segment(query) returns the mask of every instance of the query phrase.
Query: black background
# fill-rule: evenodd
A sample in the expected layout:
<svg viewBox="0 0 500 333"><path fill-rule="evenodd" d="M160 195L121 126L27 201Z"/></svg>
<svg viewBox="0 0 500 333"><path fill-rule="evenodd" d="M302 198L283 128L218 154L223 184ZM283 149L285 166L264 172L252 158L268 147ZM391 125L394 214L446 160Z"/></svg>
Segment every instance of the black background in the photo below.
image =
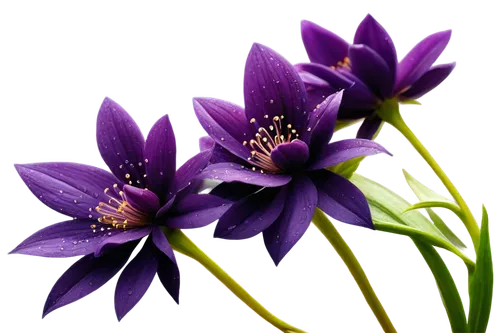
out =
<svg viewBox="0 0 500 333"><path fill-rule="evenodd" d="M191 140L191 114L183 112L183 96L191 95L192 87L215 87L219 96L239 95L239 51L252 39L281 40L281 47L289 47L289 55L299 55L303 51L295 49L296 15L329 15L329 23L337 23L337 31L351 31L351 16L359 15L360 3L350 8L330 2L328 6L316 5L313 10L294 6L277 10L241 2L242 9L223 7L209 14L207 5L186 10L161 9L158 17L149 17L156 9L151 8L141 17L132 9L126 16L114 8L99 8L82 18L74 17L80 9L72 9L66 14L45 16L46 6L35 14L23 13L12 25L5 39L3 78L4 86L3 105L5 158L9 160L38 160L41 151L73 152L73 159L92 160L96 155L87 151L87 113L95 108L95 95L103 95L103 88L112 88L114 96L128 96L129 103L138 105L138 119L151 119L150 111L157 112L160 104L169 104L169 110L177 112L177 127L186 128L186 139ZM488 199L491 208L497 207L497 197L493 195L492 183L480 180L486 166L477 161L484 152L476 146L481 140L494 143L493 134L486 128L468 127L482 123L471 119L490 109L477 101L484 100L480 78L484 65L479 58L477 36L471 32L475 13L450 6L441 8L431 5L401 3L396 6L376 6L377 13L401 33L400 41L415 40L415 32L429 31L433 23L457 24L457 48L449 50L449 55L463 55L467 60L467 70L457 75L424 112L411 115L433 140L433 149L441 152L440 158L449 161L449 166L457 169L457 181L474 193L474 198ZM333 331L374 332L367 324L368 314L360 311L359 298L352 296L352 282L344 280L344 273L336 270L336 260L316 241L306 240L305 247L296 250L279 271L274 271L260 242L255 241L251 248L231 249L230 245L214 241L209 243L246 280L265 298L265 303L280 304L280 311L289 312L289 317L303 319L306 327L313 327L316 333ZM440 331L440 306L432 304L431 281L425 278L425 268L409 255L407 240L389 241L375 240L375 234L355 233L353 243L362 256L369 256L369 270L377 272L377 286L385 289L385 301L392 305L393 319L400 320L403 332ZM266 332L257 326L212 280L204 281L186 265L184 271L182 306L177 308L160 289L154 289L152 301L128 324L129 328L193 331L212 330L220 332ZM33 320L33 314L40 309L40 288L46 288L54 274L63 270L64 265L0 265L2 296L0 316L5 317L4 323L39 329L111 328L111 289L105 289L104 297L95 297L91 305L82 305L79 313L61 313L44 322ZM7 240L14 239L16 232L31 230L31 224L46 222L45 212L32 207L15 188L16 179L5 175L3 183L4 215L0 247L7 248ZM381 161L370 165L370 175L385 175L388 183L399 182L399 161ZM386 143L396 143L400 140L386 135Z"/></svg>

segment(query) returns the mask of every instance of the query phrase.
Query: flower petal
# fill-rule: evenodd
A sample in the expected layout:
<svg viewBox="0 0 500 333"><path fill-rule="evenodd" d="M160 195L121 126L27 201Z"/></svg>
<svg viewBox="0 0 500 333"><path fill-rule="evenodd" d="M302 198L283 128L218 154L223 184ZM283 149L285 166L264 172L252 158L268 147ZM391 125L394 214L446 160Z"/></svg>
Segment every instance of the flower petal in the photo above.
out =
<svg viewBox="0 0 500 333"><path fill-rule="evenodd" d="M373 117L369 117L364 120L357 133L357 138L362 139L373 140L375 135L379 130L381 128L382 122L383 122L381 118L376 115L371 116Z"/></svg>
<svg viewBox="0 0 500 333"><path fill-rule="evenodd" d="M312 112L319 107L322 102L329 96L339 91L334 88L326 81L308 72L303 71L299 71L300 76L305 85L308 97L308 111Z"/></svg>
<svg viewBox="0 0 500 333"><path fill-rule="evenodd" d="M119 321L139 302L149 287L158 269L158 260L155 254L155 247L153 244L151 237L149 237L145 244L137 255L125 268L121 274L118 280L115 292L115 311Z"/></svg>
<svg viewBox="0 0 500 333"><path fill-rule="evenodd" d="M431 66L445 49L451 37L451 30L447 30L430 35L416 45L404 58L398 65L396 84L394 89L394 93L398 93L415 83L424 73L428 71Z"/></svg>
<svg viewBox="0 0 500 333"><path fill-rule="evenodd" d="M173 206L167 217L165 217L165 225L169 228L186 229L202 227L207 225L215 221L229 209L231 202L215 195L205 194L188 194Z"/></svg>
<svg viewBox="0 0 500 333"><path fill-rule="evenodd" d="M247 196L257 192L263 187L259 186L237 182L233 182L229 183L225 182L218 185L212 190L211 190L210 194L218 196L227 200L234 201L232 202L238 201Z"/></svg>
<svg viewBox="0 0 500 333"><path fill-rule="evenodd" d="M160 228L155 228L152 230L151 237L153 242L157 249L158 269L157 274L164 287L178 304L179 301L180 275L173 250L168 241L165 235Z"/></svg>
<svg viewBox="0 0 500 333"><path fill-rule="evenodd" d="M382 99L390 97L391 95L394 82L394 77L386 63L382 57L369 47L361 44L356 44L349 47L349 57L351 60L352 73L362 80L369 87Z"/></svg>
<svg viewBox="0 0 500 333"><path fill-rule="evenodd" d="M123 192L126 200L133 208L137 209L142 212L151 213L155 213L159 210L160 206L160 200L153 192L148 190L135 187L126 184L123 188Z"/></svg>
<svg viewBox="0 0 500 333"><path fill-rule="evenodd" d="M354 110L358 109L365 110L372 110L377 105L378 101L374 93L358 78L346 71L336 70L319 64L311 63L297 64L296 67L302 71L306 71L326 81L334 88L338 91L344 89L342 101L342 107L348 108Z"/></svg>
<svg viewBox="0 0 500 333"><path fill-rule="evenodd" d="M304 20L301 23L301 27L302 39L307 53L311 62L318 63L328 66L333 66L346 57L349 44L339 36L312 22Z"/></svg>
<svg viewBox="0 0 500 333"><path fill-rule="evenodd" d="M217 143L235 155L245 160L250 156L250 151L247 147L243 145L243 141L248 141L253 137L254 131L247 120L243 109L235 104L212 98L194 98L193 103L194 109L200 123L210 137Z"/></svg>
<svg viewBox="0 0 500 333"><path fill-rule="evenodd" d="M330 144L317 156L315 161L307 168L310 170L317 170L336 165L357 157L375 155L375 154L384 153L391 155L386 149L379 144L373 141L364 139L348 139L340 141L334 142Z"/></svg>
<svg viewBox="0 0 500 333"><path fill-rule="evenodd" d="M15 165L16 169L21 177L33 194L49 207L65 215L81 219L85 219L95 217L94 209L99 205L99 202L106 202L110 199L104 193L105 188L111 187L116 183L120 189L123 184L110 173L104 170L90 166L73 163L36 163L34 164Z"/></svg>
<svg viewBox="0 0 500 333"><path fill-rule="evenodd" d="M244 239L252 237L258 234L269 227L280 215L284 207L286 196L286 187L280 188L266 188L235 203L231 207L220 219L215 230L214 237L228 239Z"/></svg>
<svg viewBox="0 0 500 333"><path fill-rule="evenodd" d="M96 246L94 254L97 257L102 256L106 252L113 249L122 244L141 239L146 236L151 232L152 228L151 226L144 226L146 227L135 228L123 230L118 233L112 233L113 227L108 232L108 237L105 238Z"/></svg>
<svg viewBox="0 0 500 333"><path fill-rule="evenodd" d="M94 252L97 245L101 242L103 237L107 237L108 231L114 235L123 231L114 228L111 230L101 230L101 224L89 219L84 220L78 219L54 224L38 231L18 245L10 254L21 254L45 257L56 257L58 258L85 255Z"/></svg>
<svg viewBox="0 0 500 333"><path fill-rule="evenodd" d="M397 62L397 56L394 44L390 36L384 28L369 14L368 14L358 27L354 39L354 44L363 44L369 47L376 52L379 56L383 58L388 67L393 83L395 78Z"/></svg>
<svg viewBox="0 0 500 333"><path fill-rule="evenodd" d="M273 117L284 115L286 123L292 124L295 129L299 130L306 126L308 116L307 107L307 94L304 85L295 69L288 61L275 51L261 44L254 43L251 49L246 62L244 81L245 112L248 120L255 119L256 128L263 127L267 128L272 124Z"/></svg>
<svg viewBox="0 0 500 333"><path fill-rule="evenodd" d="M182 190L191 184L192 181L198 173L199 174L208 164L212 156L212 152L210 150L206 150L199 153L191 158L186 162L176 171L175 178L175 191L176 193Z"/></svg>
<svg viewBox="0 0 500 333"><path fill-rule="evenodd" d="M317 204L317 193L316 188L309 178L304 176L294 178L292 182L288 185L286 202L281 215L272 225L263 232L266 247L274 262L277 265L303 235L309 226Z"/></svg>
<svg viewBox="0 0 500 333"><path fill-rule="evenodd" d="M331 217L339 221L350 224L374 229L374 228L368 203L363 193L354 185L346 179L339 175L325 170L312 172L310 176L316 186L318 193L318 207Z"/></svg>
<svg viewBox="0 0 500 333"><path fill-rule="evenodd" d="M173 189L173 184L176 168L176 147L175 136L168 115L165 115L154 124L148 135L145 146L145 150L146 172L150 189L159 197L162 203L167 202L171 195L168 191Z"/></svg>
<svg viewBox="0 0 500 333"><path fill-rule="evenodd" d="M87 255L79 260L66 271L58 280L50 292L46 301L43 312L43 317L55 310L78 300L84 297L98 289L113 277L124 266L138 242L133 242L120 247L102 257L95 257L91 254Z"/></svg>
<svg viewBox="0 0 500 333"><path fill-rule="evenodd" d="M202 172L197 177L201 179L209 179L226 182L239 182L267 187L278 187L287 184L291 179L290 175L278 174L270 174L262 173L258 171L254 171L243 166L233 163L219 163L210 165Z"/></svg>
<svg viewBox="0 0 500 333"><path fill-rule="evenodd" d="M158 257L158 268L157 273L161 283L177 304L179 304L180 278L180 273L177 264L164 256Z"/></svg>
<svg viewBox="0 0 500 333"><path fill-rule="evenodd" d="M98 148L102 157L114 175L122 181L127 182L131 179L142 179L145 173L144 158L144 138L138 126L129 114L119 105L111 99L106 97L103 102L100 108L97 119L97 133L96 133ZM143 183L143 188L147 185ZM128 173L129 178L125 177Z"/></svg>
<svg viewBox="0 0 500 333"><path fill-rule="evenodd" d="M343 92L342 91L330 96L323 102L319 106L310 116L307 130L302 135L302 139L307 142L312 155L317 151L322 149L331 139L334 132L335 122L336 124L339 108L341 103Z"/></svg>
<svg viewBox="0 0 500 333"><path fill-rule="evenodd" d="M429 71L424 74L406 91L401 94L402 97L406 99L417 99L421 97L427 93L435 88L445 80L453 70L456 64L454 61L453 63L438 65L431 67Z"/></svg>
<svg viewBox="0 0 500 333"><path fill-rule="evenodd" d="M284 170L297 170L305 164L309 158L309 149L307 144L303 141L298 139L294 139L293 141L280 144L273 149L270 156L275 165Z"/></svg>

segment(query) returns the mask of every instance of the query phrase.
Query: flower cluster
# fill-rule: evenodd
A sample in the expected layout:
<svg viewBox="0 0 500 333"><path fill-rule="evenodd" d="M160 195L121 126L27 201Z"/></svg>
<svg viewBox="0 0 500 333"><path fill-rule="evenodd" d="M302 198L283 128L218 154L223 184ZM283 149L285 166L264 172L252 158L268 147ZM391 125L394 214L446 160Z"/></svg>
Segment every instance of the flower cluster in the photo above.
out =
<svg viewBox="0 0 500 333"><path fill-rule="evenodd" d="M97 141L99 152L111 172L87 165L72 163L35 163L15 166L22 179L34 195L50 208L71 218L40 230L21 243L11 253L57 258L83 256L62 275L50 292L44 308L44 316L97 290L122 269L115 291L115 310L119 321L140 301L156 274L175 302L179 302L180 273L173 250L195 257L187 248L195 246L187 242L178 248L169 237L180 229L204 227L218 220L213 237L236 240L250 238L262 233L265 246L277 266L305 233L317 212L324 212L335 220L356 226L374 229L370 207L364 194L348 179L332 171L332 167L360 158L381 153L390 154L385 148L372 140L382 124L379 112L385 102L411 102L438 86L453 70L455 63L432 66L449 42L451 31L438 32L419 42L399 64L395 48L388 32L369 14L358 27L352 44L312 22L302 21L302 37L310 62L293 65L269 47L255 43L249 52L244 71L244 107L214 98L193 98L194 112L208 136L200 137L200 152L177 169L174 131L167 114L156 122L145 139L131 116L119 105L108 98L104 99L97 117ZM332 142L332 137L340 122L352 122L364 118L356 138ZM228 286L235 283L211 264L203 253L201 261ZM202 189L206 179L215 184L207 195ZM143 238L143 244L137 255L127 262ZM379 302L374 295L367 298L368 302ZM299 332L287 326L282 331ZM241 297L248 304L249 295ZM371 308L383 308L378 303ZM287 324L281 321L274 326Z"/></svg>

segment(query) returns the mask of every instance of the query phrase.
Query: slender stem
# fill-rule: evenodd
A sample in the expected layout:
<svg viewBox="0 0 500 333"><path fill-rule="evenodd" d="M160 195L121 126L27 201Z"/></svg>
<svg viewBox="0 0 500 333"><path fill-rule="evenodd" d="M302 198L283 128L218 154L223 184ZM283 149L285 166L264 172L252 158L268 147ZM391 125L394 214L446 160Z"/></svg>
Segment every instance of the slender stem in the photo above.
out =
<svg viewBox="0 0 500 333"><path fill-rule="evenodd" d="M283 332L290 333L306 333L306 332L292 326L273 315L259 303L244 289L210 258L201 250L181 231L177 229L167 229L165 233L173 249L197 261L202 265L218 279L241 300L265 320Z"/></svg>
<svg viewBox="0 0 500 333"><path fill-rule="evenodd" d="M476 250L478 250L480 230L477 223L468 206L454 185L436 161L402 119L397 102L389 100L387 105L380 108L378 111L379 116L385 121L393 126L402 133L429 165L442 182L459 206L463 214L462 220L470 235Z"/></svg>
<svg viewBox="0 0 500 333"><path fill-rule="evenodd" d="M387 333L396 333L396 330L390 320L386 312L375 293L369 282L367 277L358 261L352 251L325 214L317 208L312 221L329 241L342 259L348 268L359 287L365 298L365 299L372 310L383 329Z"/></svg>

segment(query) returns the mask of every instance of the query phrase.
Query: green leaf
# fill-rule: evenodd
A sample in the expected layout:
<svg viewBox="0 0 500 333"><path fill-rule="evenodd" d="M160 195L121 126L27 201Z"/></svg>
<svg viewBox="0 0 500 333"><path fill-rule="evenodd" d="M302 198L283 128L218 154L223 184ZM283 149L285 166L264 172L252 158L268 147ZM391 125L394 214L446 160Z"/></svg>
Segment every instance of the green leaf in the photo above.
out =
<svg viewBox="0 0 500 333"><path fill-rule="evenodd" d="M457 333L462 333L467 331L467 324L466 317L462 301L459 294L455 283L446 265L436 250L430 245L418 240L414 240L415 244L426 261L434 276L437 285L452 328L452 332Z"/></svg>
<svg viewBox="0 0 500 333"><path fill-rule="evenodd" d="M329 168L327 169L331 171L342 176L347 179L350 179L361 163L365 157L359 157L346 161Z"/></svg>
<svg viewBox="0 0 500 333"><path fill-rule="evenodd" d="M410 174L403 170L403 172L408 184L421 202L418 203L408 208L408 210L412 210L421 208L438 207L446 208L451 210L461 218L461 211L459 206L455 202L450 200L443 196L430 189L415 179Z"/></svg>
<svg viewBox="0 0 500 333"><path fill-rule="evenodd" d="M483 214L481 226L481 232L479 245L477 253L476 269L469 282L470 307L469 312L469 332L480 333L486 332L486 330L490 314L491 308L493 288L493 268L488 226L488 213L483 205Z"/></svg>
<svg viewBox="0 0 500 333"><path fill-rule="evenodd" d="M375 229L392 233L406 235L417 239L432 245L443 248L457 255L465 262L469 269L473 270L475 265L473 261L463 254L456 246L452 244L434 224L422 214L418 211L412 211L402 214L410 204L398 195L381 185L358 174L353 174L350 180L363 192L369 204Z"/></svg>
<svg viewBox="0 0 500 333"><path fill-rule="evenodd" d="M432 209L428 208L426 210L429 216L434 223L434 224L450 242L459 248L464 249L466 248L466 246L453 232L444 222Z"/></svg>
<svg viewBox="0 0 500 333"><path fill-rule="evenodd" d="M412 99L408 99L404 100L401 100L400 103L403 104L422 105L421 104L419 101Z"/></svg>

